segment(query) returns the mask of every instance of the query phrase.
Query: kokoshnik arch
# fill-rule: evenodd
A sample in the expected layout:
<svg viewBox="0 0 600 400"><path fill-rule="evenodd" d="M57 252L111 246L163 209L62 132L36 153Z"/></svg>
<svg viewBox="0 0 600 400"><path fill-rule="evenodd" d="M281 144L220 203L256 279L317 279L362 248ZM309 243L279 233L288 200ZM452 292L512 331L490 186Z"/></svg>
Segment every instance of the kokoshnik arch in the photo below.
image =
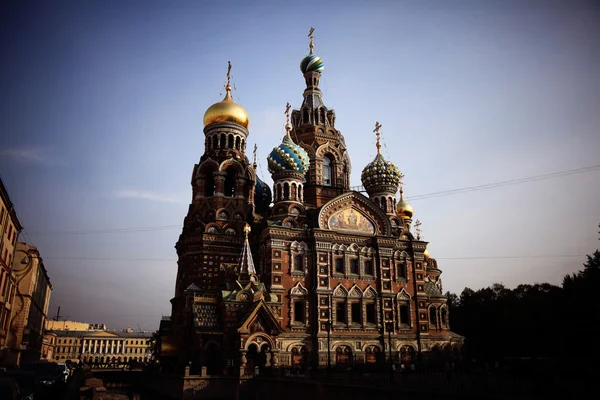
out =
<svg viewBox="0 0 600 400"><path fill-rule="evenodd" d="M162 323L162 360L173 365L186 365L190 362L207 366L210 373L220 373L227 364L240 374L257 366L326 366L329 358L332 365L377 364L391 356L394 361L410 364L421 354L457 356L464 338L449 331L449 315L436 260L430 257L416 227L412 234L413 209L403 198L400 169L381 155L379 136L381 125L376 123L377 155L362 171L361 179L368 196L351 190L349 180L351 165L343 135L335 128L336 114L324 104L319 82L324 66L322 60L314 54L311 34L310 54L301 61L300 67L306 83L301 108L291 111L288 103L286 111L285 137L266 159L274 182L273 192L256 174L256 147L253 162L249 161L246 150L249 133L249 117L244 108L232 100L229 67L225 98L207 109L204 117L205 151L194 168L191 181L193 196L177 245L178 269L171 319ZM399 202L395 197L400 188Z"/></svg>

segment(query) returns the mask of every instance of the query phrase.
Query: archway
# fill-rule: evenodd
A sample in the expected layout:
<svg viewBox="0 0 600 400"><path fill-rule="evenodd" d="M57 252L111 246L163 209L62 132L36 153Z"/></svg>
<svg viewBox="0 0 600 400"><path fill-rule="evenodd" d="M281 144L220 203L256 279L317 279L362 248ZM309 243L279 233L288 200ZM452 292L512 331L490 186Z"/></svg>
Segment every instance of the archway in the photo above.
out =
<svg viewBox="0 0 600 400"><path fill-rule="evenodd" d="M341 346L336 349L336 365L339 366L351 366L353 361L353 355L352 350L350 347L346 346Z"/></svg>
<svg viewBox="0 0 600 400"><path fill-rule="evenodd" d="M412 365L414 361L414 350L413 346L405 345L400 350L401 363L407 367L410 367L411 363Z"/></svg>

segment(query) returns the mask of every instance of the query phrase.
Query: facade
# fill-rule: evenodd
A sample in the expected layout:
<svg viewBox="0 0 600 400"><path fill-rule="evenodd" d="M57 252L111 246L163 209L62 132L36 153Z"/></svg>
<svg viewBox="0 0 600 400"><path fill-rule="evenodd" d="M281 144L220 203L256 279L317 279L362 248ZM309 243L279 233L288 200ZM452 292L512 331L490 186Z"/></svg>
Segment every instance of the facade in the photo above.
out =
<svg viewBox="0 0 600 400"><path fill-rule="evenodd" d="M22 362L29 362L41 359L45 324L46 322L52 287L42 259L36 247L18 241L16 248L12 271L16 281L16 292L14 299L8 339L10 344L10 363L18 365Z"/></svg>
<svg viewBox="0 0 600 400"><path fill-rule="evenodd" d="M17 217L15 210L4 185L0 178L0 364L2 364L8 353L9 345L7 341L8 337L8 333L9 323L13 306L13 301L16 288L15 284L16 280L12 272L12 260L14 259L17 239L22 227Z"/></svg>
<svg viewBox="0 0 600 400"><path fill-rule="evenodd" d="M68 321L64 321L46 320L46 330L51 331L60 331L64 330L77 331L100 330L107 330L106 324L91 324L82 322Z"/></svg>
<svg viewBox="0 0 600 400"><path fill-rule="evenodd" d="M150 350L151 332L134 332L130 330L118 332L102 330L78 331L59 330L48 333L55 336L53 357L48 359L58 362L64 362L68 361L76 363L80 362L89 363L108 363L147 362L152 358Z"/></svg>
<svg viewBox="0 0 600 400"><path fill-rule="evenodd" d="M413 223L413 210L403 197L400 170L380 153L379 131L382 125L376 124L377 157L363 169L361 179L366 193L351 190L349 180L351 165L343 134L335 128L336 113L325 105L319 83L323 68L323 61L314 54L311 38L310 54L301 61L301 69L306 85L301 106L290 113L289 103L286 109L285 137L266 159L274 184L273 191L256 175L256 157L250 162L246 151L249 134L249 117L245 110L232 100L229 79L224 100L209 107L204 116L205 151L191 173L192 199L177 245L178 269L168 336L169 353L178 355L162 361L176 365L206 365L210 373L218 373L225 366L235 366L236 373L243 374L257 366L347 366L361 364L381 364L391 357L392 362L411 364L419 357L457 357L464 338L450 332L448 311L436 260L430 257Z"/></svg>

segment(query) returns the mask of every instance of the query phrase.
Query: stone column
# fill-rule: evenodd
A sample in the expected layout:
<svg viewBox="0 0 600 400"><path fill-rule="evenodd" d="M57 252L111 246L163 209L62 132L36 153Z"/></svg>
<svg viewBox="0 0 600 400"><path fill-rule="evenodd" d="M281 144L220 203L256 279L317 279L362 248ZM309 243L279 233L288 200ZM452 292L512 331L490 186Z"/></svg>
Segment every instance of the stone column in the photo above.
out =
<svg viewBox="0 0 600 400"><path fill-rule="evenodd" d="M271 353L271 366L275 368L277 368L279 365L278 355L278 351L274 350L272 350Z"/></svg>
<svg viewBox="0 0 600 400"><path fill-rule="evenodd" d="M224 172L215 172L214 174L215 188L215 193L214 195L218 197L223 197L224 195L224 184L226 177L226 173Z"/></svg>
<svg viewBox="0 0 600 400"><path fill-rule="evenodd" d="M240 350L240 377L245 375L245 370L247 362L246 354L247 350Z"/></svg>

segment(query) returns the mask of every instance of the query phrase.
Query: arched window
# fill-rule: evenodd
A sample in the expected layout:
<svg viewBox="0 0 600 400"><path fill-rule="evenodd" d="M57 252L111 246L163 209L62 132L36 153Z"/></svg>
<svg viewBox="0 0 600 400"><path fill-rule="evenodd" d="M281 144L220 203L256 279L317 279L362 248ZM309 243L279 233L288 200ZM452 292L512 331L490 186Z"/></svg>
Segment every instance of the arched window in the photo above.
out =
<svg viewBox="0 0 600 400"><path fill-rule="evenodd" d="M244 139L242 139L241 144L241 150L244 151L246 147L246 143Z"/></svg>
<svg viewBox="0 0 600 400"><path fill-rule="evenodd" d="M431 307L429 310L429 317L430 323L435 325L437 321L436 310L436 308L435 307Z"/></svg>
<svg viewBox="0 0 600 400"><path fill-rule="evenodd" d="M228 148L233 148L234 146L234 138L232 134L231 134L229 135L228 136Z"/></svg>
<svg viewBox="0 0 600 400"><path fill-rule="evenodd" d="M305 323L305 305L303 300L296 300L294 303L294 322L303 323Z"/></svg>
<svg viewBox="0 0 600 400"><path fill-rule="evenodd" d="M358 264L358 260L357 258L353 258L351 259L350 260L350 273L353 274L358 274L359 272Z"/></svg>
<svg viewBox="0 0 600 400"><path fill-rule="evenodd" d="M344 264L343 257L340 257L335 259L335 273L342 274L344 273Z"/></svg>
<svg viewBox="0 0 600 400"><path fill-rule="evenodd" d="M284 183L284 200L289 200L290 194L290 187L288 182Z"/></svg>
<svg viewBox="0 0 600 400"><path fill-rule="evenodd" d="M220 146L221 148L225 148L226 144L226 137L224 133L223 132L220 136Z"/></svg>
<svg viewBox="0 0 600 400"><path fill-rule="evenodd" d="M304 109L303 112L303 123L306 124L310 123L309 118L309 114L308 109Z"/></svg>
<svg viewBox="0 0 600 400"><path fill-rule="evenodd" d="M303 255L301 254L297 254L294 258L294 270L299 271L303 271Z"/></svg>
<svg viewBox="0 0 600 400"><path fill-rule="evenodd" d="M397 260L397 277L400 278L405 278L406 276L406 263L405 261Z"/></svg>
<svg viewBox="0 0 600 400"><path fill-rule="evenodd" d="M441 321L442 325L446 326L448 322L447 319L447 311L445 307L443 307L441 311Z"/></svg>
<svg viewBox="0 0 600 400"><path fill-rule="evenodd" d="M212 138L213 144L212 143L212 148L213 150L218 148L218 136L216 135L215 134Z"/></svg>
<svg viewBox="0 0 600 400"><path fill-rule="evenodd" d="M401 304L399 310L400 324L409 325L410 325L410 317L409 308L408 304Z"/></svg>
<svg viewBox="0 0 600 400"><path fill-rule="evenodd" d="M325 156L323 162L323 184L327 186L332 186L331 160L329 156Z"/></svg>
<svg viewBox="0 0 600 400"><path fill-rule="evenodd" d="M207 197L211 197L214 195L215 187L215 183L214 179L213 172L212 170L206 170L205 175L205 196Z"/></svg>
<svg viewBox="0 0 600 400"><path fill-rule="evenodd" d="M240 150L240 144L241 140L239 136L237 136L236 139L235 148L238 150Z"/></svg>
<svg viewBox="0 0 600 400"><path fill-rule="evenodd" d="M233 167L229 167L226 171L226 176L224 188L224 196L228 197L232 197L235 196L236 175L236 171Z"/></svg>

